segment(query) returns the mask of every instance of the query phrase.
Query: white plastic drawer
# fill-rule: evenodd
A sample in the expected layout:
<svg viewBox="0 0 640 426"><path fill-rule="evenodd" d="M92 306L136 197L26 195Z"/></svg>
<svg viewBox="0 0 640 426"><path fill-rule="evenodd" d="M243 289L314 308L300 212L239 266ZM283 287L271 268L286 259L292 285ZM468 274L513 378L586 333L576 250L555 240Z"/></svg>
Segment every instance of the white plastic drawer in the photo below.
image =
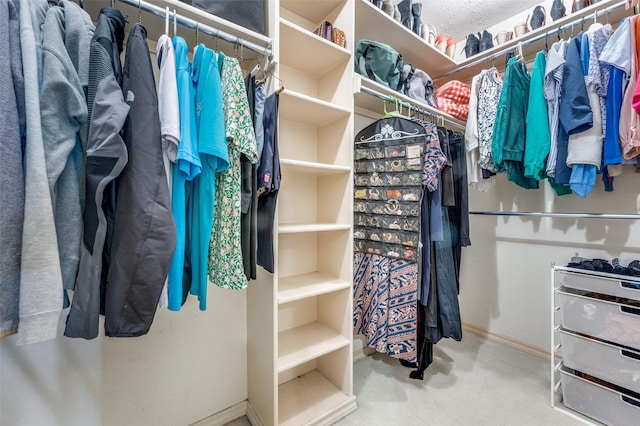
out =
<svg viewBox="0 0 640 426"><path fill-rule="evenodd" d="M608 343L591 339L583 336L577 335L561 329L562 354L564 364L568 367L585 373L635 392L640 393L640 352L634 351L616 346Z"/></svg>
<svg viewBox="0 0 640 426"><path fill-rule="evenodd" d="M565 287L589 291L631 299L640 300L640 278L636 277L630 277L614 274L595 272L588 272L577 269L558 270L559 278L561 283Z"/></svg>
<svg viewBox="0 0 640 426"><path fill-rule="evenodd" d="M562 390L564 405L587 416L606 424L620 426L637 426L640 418L640 400L575 375L563 366L560 370L561 374Z"/></svg>
<svg viewBox="0 0 640 426"><path fill-rule="evenodd" d="M635 349L640 350L640 308L624 304L589 297L583 294L577 294L573 292L569 292L565 289L558 289L558 298L560 305L561 321L564 328Z"/></svg>

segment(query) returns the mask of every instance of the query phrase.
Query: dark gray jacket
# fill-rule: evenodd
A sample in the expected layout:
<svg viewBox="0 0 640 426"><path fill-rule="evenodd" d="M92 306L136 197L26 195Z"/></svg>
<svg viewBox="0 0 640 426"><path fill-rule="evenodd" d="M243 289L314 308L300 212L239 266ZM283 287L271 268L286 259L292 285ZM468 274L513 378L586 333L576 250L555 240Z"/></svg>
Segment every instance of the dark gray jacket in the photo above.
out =
<svg viewBox="0 0 640 426"><path fill-rule="evenodd" d="M109 336L129 337L146 334L151 326L175 247L175 227L172 214L167 181L162 156L162 143L157 96L151 61L144 27L137 23L132 28L128 39L123 74L123 93L130 110L124 129L124 140L128 149L129 161L119 179L113 242L105 295L105 333Z"/></svg>
<svg viewBox="0 0 640 426"><path fill-rule="evenodd" d="M84 212L84 233L79 268L73 300L66 326L65 335L69 337L95 338L98 334L100 309L101 279L104 270L103 257L110 223L106 215L116 209L115 200L115 186L111 184L121 173L128 161L127 149L120 134L130 109L124 101L122 90L116 76L120 76L119 46L121 48L123 33L125 22L124 18L117 9L104 8L99 15L95 33L91 43L91 64L88 93L91 115L89 135L86 156L86 202Z"/></svg>

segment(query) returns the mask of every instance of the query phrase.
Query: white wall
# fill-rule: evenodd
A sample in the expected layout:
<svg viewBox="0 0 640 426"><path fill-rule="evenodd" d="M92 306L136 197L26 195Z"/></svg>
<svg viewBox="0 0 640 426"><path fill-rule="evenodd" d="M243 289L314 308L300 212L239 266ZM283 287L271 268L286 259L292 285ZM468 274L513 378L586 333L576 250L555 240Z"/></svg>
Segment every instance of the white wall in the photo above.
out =
<svg viewBox="0 0 640 426"><path fill-rule="evenodd" d="M548 351L550 335L550 267L553 262L563 266L577 253L583 256L609 259L620 256L640 259L640 220L629 220L471 216L471 247L463 249L460 300L463 323ZM584 200L574 195L556 197L546 182L541 190L525 190L506 180L505 175L500 175L496 186L486 193L470 190L470 211L541 211L638 214L640 210L640 174L634 174L632 167L627 167L624 174L616 178L614 193L605 193L599 176L594 192Z"/></svg>
<svg viewBox="0 0 640 426"><path fill-rule="evenodd" d="M0 339L0 424L9 426L88 425L160 425L175 426L188 425L245 400L247 396L246 349L246 291L231 291L209 286L208 311L200 312L192 296L181 312L159 311L147 336L132 338L99 338L89 341L61 337L68 309L61 318L58 338L53 341L27 346L15 346L16 336Z"/></svg>

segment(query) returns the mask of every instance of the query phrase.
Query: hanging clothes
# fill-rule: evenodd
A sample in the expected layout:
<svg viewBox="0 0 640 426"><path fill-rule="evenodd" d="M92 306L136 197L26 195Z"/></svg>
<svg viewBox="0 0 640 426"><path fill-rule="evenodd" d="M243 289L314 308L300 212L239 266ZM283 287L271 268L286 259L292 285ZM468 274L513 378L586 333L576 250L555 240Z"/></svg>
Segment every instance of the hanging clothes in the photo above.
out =
<svg viewBox="0 0 640 426"><path fill-rule="evenodd" d="M547 102L549 118L550 140L549 154L547 158L546 173L550 178L555 178L555 173L557 161L558 151L559 121L559 113L560 97L562 88L567 44L563 39L552 45L548 53L544 81L544 94Z"/></svg>
<svg viewBox="0 0 640 426"><path fill-rule="evenodd" d="M130 109L124 128L124 139L129 155L129 161L119 179L118 195L111 260L108 274L105 298L105 332L107 336L125 337L142 335L148 332L153 320L175 246L175 228L170 209L169 193L162 156L161 135L155 81L147 41L147 32L141 24L135 24L131 30L127 43L124 71L123 92Z"/></svg>
<svg viewBox="0 0 640 426"><path fill-rule="evenodd" d="M514 57L508 60L504 81L504 88L501 93L492 138L492 154L496 172L507 172L508 179L525 189L538 189L538 183L535 179L527 178L524 174L524 160L527 104L529 96L530 77L527 72L526 66Z"/></svg>
<svg viewBox="0 0 640 426"><path fill-rule="evenodd" d="M223 104L220 69L222 54L219 54L201 44L197 47L193 62L192 77L195 90L195 122L197 130L198 153L202 166L202 172L193 179L193 196L190 214L191 218L191 226L189 230L191 242L191 258L192 272L191 293L198 295L200 310L206 310L207 278L210 240L215 209L214 202L220 189L215 177L226 170L230 165L225 136L225 125L223 111ZM239 210L234 210L235 214L239 214ZM225 232L224 228L219 231Z"/></svg>
<svg viewBox="0 0 640 426"><path fill-rule="evenodd" d="M265 99L261 114L256 114L256 119L262 121L262 126L257 126L262 128L261 158L259 167L257 172L258 180L257 233L257 264L273 274L275 268L274 261L274 225L277 199L281 181L281 174L278 141L278 117L279 99L278 94L274 93Z"/></svg>
<svg viewBox="0 0 640 426"><path fill-rule="evenodd" d="M82 220L84 200L85 173L83 156L86 149L88 118L87 101L85 97L88 88L89 60L90 44L94 31L91 17L75 3L69 0L62 0L48 9L43 29L42 60L43 81L40 95L41 121L49 185L55 218L64 289L74 289L78 267L83 225Z"/></svg>
<svg viewBox="0 0 640 426"><path fill-rule="evenodd" d="M257 273L257 216L258 200L257 185L258 181L257 170L257 162L253 164L247 156L241 155L241 178L242 182L241 189L241 243L243 259L244 272L248 280L256 279ZM255 99L256 83L255 77L249 73L245 79L245 85L250 115L252 119L254 134L256 128L255 113L256 97ZM257 136L256 138L256 155L257 153Z"/></svg>
<svg viewBox="0 0 640 426"><path fill-rule="evenodd" d="M624 94L621 107L621 115L619 127L620 135L620 143L622 150L623 159L628 160L634 159L640 155L640 137L638 129L640 128L640 116L632 106L634 93L638 78L638 57L636 53L636 26L638 19L638 15L628 18L630 22L630 29L626 36L630 39L630 66L629 79Z"/></svg>
<svg viewBox="0 0 640 426"><path fill-rule="evenodd" d="M108 270L109 263L103 261L110 256L111 241L106 241L113 236L113 214L116 210L117 189L113 183L123 170L128 161L128 152L120 133L129 112L129 106L125 103L121 87L116 77L116 70L120 70L119 48L122 44L122 39L115 38L117 33L123 35L125 19L116 8L103 8L99 16L90 49L91 63L89 75L88 99L92 102L90 126L86 155L86 203L84 211L84 228L79 269L73 298L64 333L66 337L79 337L91 340L99 335L99 314L104 311L104 284L101 280Z"/></svg>
<svg viewBox="0 0 640 426"><path fill-rule="evenodd" d="M417 285L417 264L403 259L394 259L369 253L356 253L354 257L354 266L353 333L364 335L368 346L392 357L412 362L416 362L416 324L417 312L416 307Z"/></svg>
<svg viewBox="0 0 640 426"><path fill-rule="evenodd" d="M179 311L186 300L192 281L191 258L191 215L193 199L193 179L201 173L202 165L198 152L197 139L197 129L195 121L195 99L193 88L190 65L188 61L188 47L186 41L181 37L177 36L172 39L176 58L176 80L178 93L180 120L180 141L176 158L176 163L172 170L172 195L171 199L172 211L176 228L176 247L170 266L168 277L168 310Z"/></svg>
<svg viewBox="0 0 640 426"><path fill-rule="evenodd" d="M18 107L19 102L24 106L24 82L22 76L20 37L18 25L20 4L13 0L0 3L0 53L3 59L0 69L2 80L0 87L0 114L3 119L0 128L0 192L2 203L0 210L0 337L16 333L18 329L19 319L19 298L23 224L24 216L25 190L23 176L21 129L21 122ZM22 101L17 100L22 96Z"/></svg>
<svg viewBox="0 0 640 426"><path fill-rule="evenodd" d="M52 202L48 183L40 111L40 90L42 79L42 34L46 13L49 7L47 0L22 1L20 11L20 36L24 74L32 77L25 79L26 137L24 152L25 196L20 281L19 323L18 344L28 344L50 340L56 337L59 316L63 305L63 292L62 277ZM0 242L0 247L6 247L4 242ZM1 231L0 235L8 235Z"/></svg>
<svg viewBox="0 0 640 426"><path fill-rule="evenodd" d="M531 74L530 86L526 120L525 143L524 164L525 168L524 173L526 177L540 181L546 176L545 163L550 149L551 139L548 116L547 103L545 99L543 90L545 69L546 69L546 56L544 51L541 51L536 54Z"/></svg>
<svg viewBox="0 0 640 426"><path fill-rule="evenodd" d="M492 142L498 106L503 86L503 82L496 68L492 68L482 73L480 84L478 99L478 124L480 159L479 160L480 167L485 171L482 176L486 179L490 178L492 174L495 174L492 151Z"/></svg>
<svg viewBox="0 0 640 426"><path fill-rule="evenodd" d="M247 277L243 274L244 266L242 261L240 213L241 209L241 180L240 157L242 153L254 164L257 160L256 145L254 132L241 70L237 59L220 55L219 61L221 68L222 94L229 161L229 168L216 174L216 189L214 207L214 220L209 249L209 264L208 275L211 282L220 287L230 289L243 289L248 285Z"/></svg>

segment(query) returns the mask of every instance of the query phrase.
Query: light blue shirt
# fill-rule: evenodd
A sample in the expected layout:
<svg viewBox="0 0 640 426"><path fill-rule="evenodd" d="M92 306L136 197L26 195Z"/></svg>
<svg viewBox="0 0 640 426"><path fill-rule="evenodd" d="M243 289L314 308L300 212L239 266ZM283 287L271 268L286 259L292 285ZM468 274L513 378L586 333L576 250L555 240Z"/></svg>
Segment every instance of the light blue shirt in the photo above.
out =
<svg viewBox="0 0 640 426"><path fill-rule="evenodd" d="M193 181L193 203L191 229L191 250L192 280L190 290L191 294L197 295L200 309L205 310L206 306L208 263L209 247L214 214L215 184L215 173L225 171L229 166L229 160L226 137L222 99L222 91L218 59L215 52L201 44L197 47L193 61L192 79L195 91L195 116L198 138L198 154L202 163L202 173Z"/></svg>
<svg viewBox="0 0 640 426"><path fill-rule="evenodd" d="M187 195L194 192L186 190L192 186L192 180L201 173L201 162L198 152L194 98L190 66L187 55L188 47L184 39L176 36L173 40L176 63L176 74L180 114L180 142L176 159L172 174L172 207L176 229L176 249L169 270L168 293L168 310L179 311L184 297L183 284L186 242L188 229L187 224L187 216L191 197Z"/></svg>

